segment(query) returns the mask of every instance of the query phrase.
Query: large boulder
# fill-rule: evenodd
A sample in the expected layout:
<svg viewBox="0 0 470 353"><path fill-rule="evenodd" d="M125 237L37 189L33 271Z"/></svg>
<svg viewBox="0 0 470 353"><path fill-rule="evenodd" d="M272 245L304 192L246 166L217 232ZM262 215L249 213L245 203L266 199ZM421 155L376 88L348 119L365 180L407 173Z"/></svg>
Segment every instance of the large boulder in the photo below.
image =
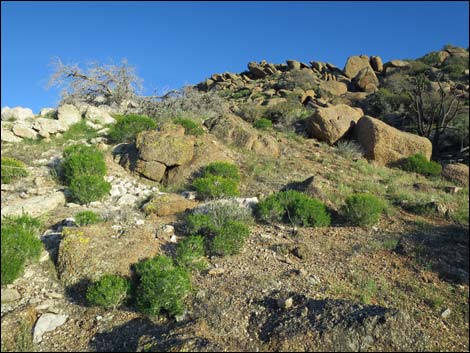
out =
<svg viewBox="0 0 470 353"><path fill-rule="evenodd" d="M160 194L152 197L150 201L144 205L143 209L145 213L150 214L155 214L158 216L166 216L176 214L187 210L196 207L197 203L193 201L187 199L182 196L175 194Z"/></svg>
<svg viewBox="0 0 470 353"><path fill-rule="evenodd" d="M251 62L249 63L248 64L248 68L250 72L253 76L255 78L264 78L268 75L267 74L262 66L255 62Z"/></svg>
<svg viewBox="0 0 470 353"><path fill-rule="evenodd" d="M463 186L469 186L469 166L461 163L456 163L454 164L448 164L444 166L442 172L442 176L451 181Z"/></svg>
<svg viewBox="0 0 470 353"><path fill-rule="evenodd" d="M25 120L34 118L34 114L31 109L28 108L18 107L13 108L5 107L1 109L1 120Z"/></svg>
<svg viewBox="0 0 470 353"><path fill-rule="evenodd" d="M380 56L371 56L370 59L370 64L374 71L378 72L382 72L383 70L383 64L382 60Z"/></svg>
<svg viewBox="0 0 470 353"><path fill-rule="evenodd" d="M351 79L353 79L362 69L366 68L370 68L372 69L369 63L369 57L366 55L363 55L359 56L352 56L348 58L345 67L343 71L344 71L345 75Z"/></svg>
<svg viewBox="0 0 470 353"><path fill-rule="evenodd" d="M429 160L432 154L432 144L430 140L424 137L401 131L379 120L369 116L364 116L357 122L353 132L356 139L362 147L366 158L376 161L379 165L387 165L416 154L421 153Z"/></svg>
<svg viewBox="0 0 470 353"><path fill-rule="evenodd" d="M12 131L1 128L1 141L4 142L9 142L14 143L23 141L22 140L22 139L14 134Z"/></svg>
<svg viewBox="0 0 470 353"><path fill-rule="evenodd" d="M92 122L100 124L114 124L116 121L109 113L106 109L93 106L88 106L85 113L85 119L86 119Z"/></svg>
<svg viewBox="0 0 470 353"><path fill-rule="evenodd" d="M33 127L39 134L40 135L44 137L48 137L51 134L55 134L59 132L63 132L67 130L69 126L70 125L68 125L62 121L52 119L42 118L37 118L34 122Z"/></svg>
<svg viewBox="0 0 470 353"><path fill-rule="evenodd" d="M366 67L358 72L356 76L354 77L353 82L358 90L369 93L377 91L377 86L379 85L379 81L375 73L371 67Z"/></svg>
<svg viewBox="0 0 470 353"><path fill-rule="evenodd" d="M310 136L316 138L321 141L324 141L331 145L335 143L345 135L364 114L361 108L353 108L344 104L339 104L339 105L327 107L318 107L315 113L311 117L306 120L306 127Z"/></svg>
<svg viewBox="0 0 470 353"><path fill-rule="evenodd" d="M205 124L213 135L230 145L232 145L253 151L258 154L276 157L280 155L280 149L276 140L269 135L260 133L250 125L236 115L226 115L207 120Z"/></svg>
<svg viewBox="0 0 470 353"><path fill-rule="evenodd" d="M80 122L82 117L80 111L74 106L70 104L61 105L58 109L57 117L59 121L63 122L65 125L69 126L74 124Z"/></svg>
<svg viewBox="0 0 470 353"><path fill-rule="evenodd" d="M22 213L28 214L34 217L40 216L46 213L51 211L60 206L65 204L66 200L63 192L59 191L51 194L45 195L36 196L26 199L22 199L9 205L3 206L1 212L2 216L18 216L24 214Z"/></svg>
<svg viewBox="0 0 470 353"><path fill-rule="evenodd" d="M345 94L347 91L347 86L345 83L337 81L322 81L319 86L321 92L322 91L327 92L327 93L335 96L339 96Z"/></svg>
<svg viewBox="0 0 470 353"><path fill-rule="evenodd" d="M34 130L26 125L16 124L12 127L12 132L17 136L22 138L35 139L38 137L38 133Z"/></svg>

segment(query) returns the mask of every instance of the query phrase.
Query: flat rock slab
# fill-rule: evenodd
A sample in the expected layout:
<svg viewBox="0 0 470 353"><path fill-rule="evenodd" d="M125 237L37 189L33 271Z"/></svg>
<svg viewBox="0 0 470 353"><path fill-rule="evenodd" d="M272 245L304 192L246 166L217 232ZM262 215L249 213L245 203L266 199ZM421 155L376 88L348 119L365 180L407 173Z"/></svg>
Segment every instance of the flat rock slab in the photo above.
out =
<svg viewBox="0 0 470 353"><path fill-rule="evenodd" d="M1 303L8 303L16 301L20 299L21 297L20 293L15 289L12 289L6 288L1 290Z"/></svg>
<svg viewBox="0 0 470 353"><path fill-rule="evenodd" d="M48 195L44 195L32 197L28 199L18 201L5 207L1 209L2 216L14 216L21 215L24 213L30 214L31 216L36 217L53 210L59 206L64 205L66 201L64 193L62 191L58 191Z"/></svg>
<svg viewBox="0 0 470 353"><path fill-rule="evenodd" d="M38 320L34 328L33 337L33 342L38 343L42 341L42 337L44 333L49 332L54 330L65 323L68 317L67 315L56 314L50 313L44 313Z"/></svg>

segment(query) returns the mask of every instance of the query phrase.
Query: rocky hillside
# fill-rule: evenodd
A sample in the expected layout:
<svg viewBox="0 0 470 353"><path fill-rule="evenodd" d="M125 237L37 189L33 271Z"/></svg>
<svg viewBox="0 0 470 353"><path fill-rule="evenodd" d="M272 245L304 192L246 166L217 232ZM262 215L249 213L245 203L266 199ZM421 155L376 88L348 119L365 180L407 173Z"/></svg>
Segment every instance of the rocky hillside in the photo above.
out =
<svg viewBox="0 0 470 353"><path fill-rule="evenodd" d="M329 63L288 61L284 64L249 63L247 72L215 74L198 85L156 98L132 96L120 100L100 95L66 97L58 108L44 108L37 116L28 108L2 108L1 127L2 209L2 351L408 351L428 350L465 351L469 349L468 297L469 283L468 50L448 46L416 60L393 60L384 64L379 56L350 56L342 70Z"/></svg>

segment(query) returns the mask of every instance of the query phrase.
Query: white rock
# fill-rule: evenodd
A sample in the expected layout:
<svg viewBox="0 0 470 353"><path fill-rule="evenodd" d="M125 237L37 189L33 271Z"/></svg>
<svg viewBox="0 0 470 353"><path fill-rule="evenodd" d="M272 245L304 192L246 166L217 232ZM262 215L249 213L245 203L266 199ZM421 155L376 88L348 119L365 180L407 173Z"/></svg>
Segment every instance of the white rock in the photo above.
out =
<svg viewBox="0 0 470 353"><path fill-rule="evenodd" d="M1 303L8 303L16 301L22 298L19 292L15 289L12 289L6 288L1 290Z"/></svg>
<svg viewBox="0 0 470 353"><path fill-rule="evenodd" d="M68 317L67 315L54 314L50 313L46 313L41 315L41 316L36 323L33 334L33 342L38 343L42 341L42 337L44 333L49 332L54 330L65 323Z"/></svg>
<svg viewBox="0 0 470 353"><path fill-rule="evenodd" d="M19 125L15 125L12 130L13 133L17 136L22 138L37 139L38 135L36 131L30 128Z"/></svg>
<svg viewBox="0 0 470 353"><path fill-rule="evenodd" d="M59 107L57 116L59 121L68 126L72 125L81 121L81 114L79 110L74 106L70 104L66 104Z"/></svg>
<svg viewBox="0 0 470 353"><path fill-rule="evenodd" d="M137 197L133 195L129 194L123 195L125 196L120 197L117 203L120 205L125 205L134 206L136 201L137 201Z"/></svg>
<svg viewBox="0 0 470 353"><path fill-rule="evenodd" d="M41 136L45 137L50 134L54 134L58 132L63 132L67 130L69 126L62 121L52 119L42 118L37 118L34 123L33 125L33 129L37 130Z"/></svg>
<svg viewBox="0 0 470 353"><path fill-rule="evenodd" d="M85 114L85 118L95 123L102 124L112 124L116 122L116 120L107 112L102 109L93 106L89 106L86 111Z"/></svg>
<svg viewBox="0 0 470 353"><path fill-rule="evenodd" d="M449 317L451 313L451 309L449 308L448 308L443 312L442 311L441 317L445 319L445 318Z"/></svg>
<svg viewBox="0 0 470 353"><path fill-rule="evenodd" d="M21 138L13 134L14 133L8 130L1 129L1 141L6 142L21 142L22 140Z"/></svg>
<svg viewBox="0 0 470 353"><path fill-rule="evenodd" d="M52 108L45 107L47 108L42 108L40 111L39 115L42 117L43 117L49 114L50 113L52 113L56 111L56 109Z"/></svg>
<svg viewBox="0 0 470 353"><path fill-rule="evenodd" d="M43 214L53 210L57 207L65 204L65 197L63 192L59 191L45 196L37 196L33 197L23 200L18 201L10 205L3 207L1 211L2 217L8 215L20 215L24 213L27 213L34 217L39 216Z"/></svg>
<svg viewBox="0 0 470 353"><path fill-rule="evenodd" d="M28 108L18 107L13 108L5 107L1 109L1 120L21 120L30 119L34 118L34 114L31 109Z"/></svg>

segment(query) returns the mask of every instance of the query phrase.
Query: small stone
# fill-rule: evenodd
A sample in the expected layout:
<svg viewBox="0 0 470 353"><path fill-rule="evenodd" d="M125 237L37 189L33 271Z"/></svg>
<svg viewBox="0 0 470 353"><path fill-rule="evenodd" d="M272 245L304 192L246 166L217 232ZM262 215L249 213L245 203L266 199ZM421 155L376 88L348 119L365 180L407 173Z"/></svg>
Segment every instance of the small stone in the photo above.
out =
<svg viewBox="0 0 470 353"><path fill-rule="evenodd" d="M55 299L59 299L63 298L63 294L59 293L51 292L53 293L48 293L47 296L49 298Z"/></svg>
<svg viewBox="0 0 470 353"><path fill-rule="evenodd" d="M449 308L447 308L444 312L442 312L441 316L444 320L445 319L449 317L451 313L451 309Z"/></svg>
<svg viewBox="0 0 470 353"><path fill-rule="evenodd" d="M15 289L10 289L6 288L1 290L1 303L8 303L16 301L20 299L21 299L21 294Z"/></svg>
<svg viewBox="0 0 470 353"><path fill-rule="evenodd" d="M223 268L213 268L208 271L208 274L213 276L222 275L225 271L225 269Z"/></svg>
<svg viewBox="0 0 470 353"><path fill-rule="evenodd" d="M49 332L54 330L65 323L68 317L67 315L59 315L51 313L44 313L38 320L34 328L33 336L33 340L36 344L42 341L42 337L44 333Z"/></svg>
<svg viewBox="0 0 470 353"><path fill-rule="evenodd" d="M145 224L145 221L141 219L137 219L135 223L136 223L136 225L140 226Z"/></svg>
<svg viewBox="0 0 470 353"><path fill-rule="evenodd" d="M68 203L67 202L66 207L71 208L75 208L80 207L80 205L75 203Z"/></svg>
<svg viewBox="0 0 470 353"><path fill-rule="evenodd" d="M177 239L176 235L173 234L170 239L170 242L173 243L177 243Z"/></svg>
<svg viewBox="0 0 470 353"><path fill-rule="evenodd" d="M286 310L290 309L293 305L293 299L294 298L290 297L286 299L282 299L278 300L278 306L283 309Z"/></svg>

